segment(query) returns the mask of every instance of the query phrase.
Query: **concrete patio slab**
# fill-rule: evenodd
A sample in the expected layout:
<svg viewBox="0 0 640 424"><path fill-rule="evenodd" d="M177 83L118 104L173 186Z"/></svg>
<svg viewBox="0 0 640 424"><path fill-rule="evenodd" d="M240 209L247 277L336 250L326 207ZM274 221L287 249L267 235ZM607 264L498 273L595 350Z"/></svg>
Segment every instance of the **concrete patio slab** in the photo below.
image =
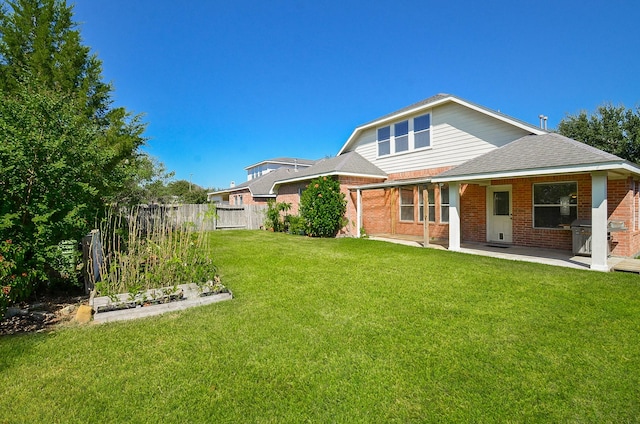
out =
<svg viewBox="0 0 640 424"><path fill-rule="evenodd" d="M591 263L591 257L575 255L570 251L562 250L534 248L509 245L501 245L485 243L462 243L459 252L470 254L513 260L525 261L550 265L589 270ZM368 238L372 240L377 240L418 247L423 247L423 238L419 236L397 235L376 235ZM620 270L620 264L624 262L628 269L632 264L640 269L640 260L617 257L608 257L608 265L610 270ZM446 250L448 246L440 242L432 242L426 247L431 248Z"/></svg>

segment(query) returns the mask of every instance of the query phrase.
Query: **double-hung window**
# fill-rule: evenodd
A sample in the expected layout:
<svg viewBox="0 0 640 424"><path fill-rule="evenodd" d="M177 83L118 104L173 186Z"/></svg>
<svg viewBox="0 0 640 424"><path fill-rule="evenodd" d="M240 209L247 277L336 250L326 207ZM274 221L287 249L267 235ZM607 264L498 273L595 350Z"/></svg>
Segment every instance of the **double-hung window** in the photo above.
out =
<svg viewBox="0 0 640 424"><path fill-rule="evenodd" d="M414 221L414 197L413 188L400 188L400 221Z"/></svg>
<svg viewBox="0 0 640 424"><path fill-rule="evenodd" d="M562 182L558 183L551 183L533 184L533 204L534 228L556 228L569 226L577 217L577 206L578 202L577 193L577 182Z"/></svg>
<svg viewBox="0 0 640 424"><path fill-rule="evenodd" d="M450 207L449 198L449 189L448 185L440 186L440 205L441 209L440 222L445 223L449 222L449 205Z"/></svg>
<svg viewBox="0 0 640 424"><path fill-rule="evenodd" d="M377 136L378 156L385 156L420 149L431 147L431 114L425 114L414 118L394 123L377 129Z"/></svg>
<svg viewBox="0 0 640 424"><path fill-rule="evenodd" d="M390 132L391 126L388 126L377 129L378 156L390 155Z"/></svg>
<svg viewBox="0 0 640 424"><path fill-rule="evenodd" d="M405 120L394 125L394 152L396 153L403 152L409 150L409 121Z"/></svg>
<svg viewBox="0 0 640 424"><path fill-rule="evenodd" d="M431 114L421 115L413 119L414 127L414 148L417 149L431 146L430 132L431 122Z"/></svg>

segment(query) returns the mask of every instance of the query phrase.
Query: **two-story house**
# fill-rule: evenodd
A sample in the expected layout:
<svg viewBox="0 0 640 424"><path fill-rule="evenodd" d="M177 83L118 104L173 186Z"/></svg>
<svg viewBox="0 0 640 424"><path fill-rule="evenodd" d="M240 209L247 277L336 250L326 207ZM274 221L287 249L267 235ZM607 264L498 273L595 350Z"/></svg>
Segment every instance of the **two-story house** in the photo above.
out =
<svg viewBox="0 0 640 424"><path fill-rule="evenodd" d="M429 238L448 241L449 250L459 250L461 242L495 243L572 250L572 223L578 219L591 224L592 269L606 270L608 253L621 256L632 256L640 252L640 167L615 156L449 94L439 94L357 127L335 157L323 160L297 173L277 176L269 191L277 200L293 203L293 211L297 210L300 193L312 179L321 176L337 178L348 200L347 211L348 225L340 231L344 235L359 236L361 232L416 235L427 234ZM611 222L615 223L616 231L612 231Z"/></svg>
<svg viewBox="0 0 640 424"><path fill-rule="evenodd" d="M227 203L231 205L256 204L266 204L269 199L276 199L276 194L271 191L271 187L276 180L286 178L290 175L294 175L299 171L303 170L313 165L317 161L305 159L281 157L262 161L246 167L247 177L246 181L237 185L233 181L228 189L208 193L208 201L218 203Z"/></svg>

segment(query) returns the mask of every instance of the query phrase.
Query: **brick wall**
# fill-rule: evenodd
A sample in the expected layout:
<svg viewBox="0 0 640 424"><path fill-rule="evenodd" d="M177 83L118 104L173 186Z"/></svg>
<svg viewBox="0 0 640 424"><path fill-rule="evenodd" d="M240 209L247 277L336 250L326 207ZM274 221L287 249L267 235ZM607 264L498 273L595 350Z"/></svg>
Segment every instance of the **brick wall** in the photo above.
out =
<svg viewBox="0 0 640 424"><path fill-rule="evenodd" d="M308 181L293 183L279 186L278 191L276 198L276 202L283 202L291 204L291 208L288 214L293 215L298 215L299 211L300 196L300 192L305 189L308 184Z"/></svg>
<svg viewBox="0 0 640 424"><path fill-rule="evenodd" d="M523 246L572 250L572 233L570 229L538 229L533 227L533 184L566 181L576 182L578 186L578 219L591 219L591 191L592 187L590 174L499 180L492 181L492 185L512 185L513 244ZM612 232L612 254L619 256L635 256L640 250L640 232L638 228L640 194L634 187L640 188L640 183L629 180L608 180L608 207L609 219L624 221L627 232ZM486 187L471 184L461 187L461 224L463 241L486 242Z"/></svg>
<svg viewBox="0 0 640 424"><path fill-rule="evenodd" d="M229 204L232 205L253 204L253 200L251 195L249 189L238 190L240 191L235 191L229 195Z"/></svg>
<svg viewBox="0 0 640 424"><path fill-rule="evenodd" d="M469 184L465 184L460 187L461 197L460 201L461 219L461 235L463 241L482 242L486 241L486 187Z"/></svg>

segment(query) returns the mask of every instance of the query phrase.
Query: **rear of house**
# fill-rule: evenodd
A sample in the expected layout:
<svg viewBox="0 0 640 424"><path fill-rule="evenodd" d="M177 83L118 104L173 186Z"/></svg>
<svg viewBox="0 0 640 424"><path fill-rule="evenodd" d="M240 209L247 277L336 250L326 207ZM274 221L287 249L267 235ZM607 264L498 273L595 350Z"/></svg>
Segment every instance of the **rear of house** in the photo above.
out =
<svg viewBox="0 0 640 424"><path fill-rule="evenodd" d="M272 189L278 200L292 203L296 211L300 193L313 177L328 175L338 179L348 200L347 211L348 224L340 233L358 237L361 233L424 236L449 243L449 249L456 250L462 242L494 243L571 250L573 241L571 224L580 218L593 234L591 242L596 259L594 268L602 267L602 255L632 256L640 252L640 227L639 208L640 168L615 156L554 134L501 113L448 94L440 94L357 127L336 156L322 166L313 165L297 176L276 181ZM349 166L357 160L358 166Z"/></svg>

